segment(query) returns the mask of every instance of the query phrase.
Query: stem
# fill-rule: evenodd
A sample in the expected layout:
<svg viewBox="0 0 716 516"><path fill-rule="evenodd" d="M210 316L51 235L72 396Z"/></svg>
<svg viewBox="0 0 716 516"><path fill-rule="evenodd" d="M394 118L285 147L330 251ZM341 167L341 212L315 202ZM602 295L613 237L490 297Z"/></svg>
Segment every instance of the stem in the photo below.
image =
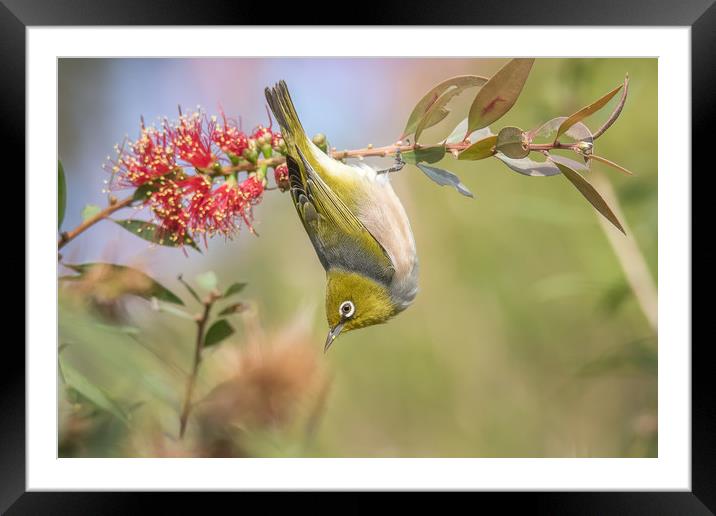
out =
<svg viewBox="0 0 716 516"><path fill-rule="evenodd" d="M180 430L179 439L183 438L185 431L187 422L191 409L191 401L201 361L201 356L204 345L204 331L212 305L217 298L214 294L211 294L204 302L204 309L202 314L197 320L197 332L193 368L188 380L180 418Z"/></svg>
<svg viewBox="0 0 716 516"><path fill-rule="evenodd" d="M132 196L112 204L94 216L87 219L71 231L61 233L61 237L58 241L58 250L65 246L69 242L75 238L80 234L101 220L106 218L118 210L130 205L133 200Z"/></svg>
<svg viewBox="0 0 716 516"><path fill-rule="evenodd" d="M392 145L377 147L370 146L359 149L338 151L333 148L328 155L337 160L350 158L379 157L395 156L397 152L404 153L433 146L420 144L406 145L396 143ZM58 242L58 250L96 223L108 217L115 212L130 205L134 199L130 196L109 206L96 215L86 220L71 231L63 232ZM265 170L270 167L275 167L286 162L285 157L280 155L265 159L258 159L256 163L244 162L234 166L226 166L208 175L212 177L227 176L240 171L248 171ZM543 144L530 144L528 147L530 151L547 151L553 149L567 149L574 150L576 144L563 144L558 142ZM467 140L462 142L445 144L446 154L451 153L455 155L470 146L472 142Z"/></svg>

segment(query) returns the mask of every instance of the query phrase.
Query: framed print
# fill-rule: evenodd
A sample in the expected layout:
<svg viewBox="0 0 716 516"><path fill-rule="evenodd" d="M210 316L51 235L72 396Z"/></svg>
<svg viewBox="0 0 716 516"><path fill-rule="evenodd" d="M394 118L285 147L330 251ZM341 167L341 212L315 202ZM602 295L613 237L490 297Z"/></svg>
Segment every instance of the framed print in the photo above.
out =
<svg viewBox="0 0 716 516"><path fill-rule="evenodd" d="M15 349L2 398L6 419L1 507L10 514L61 512L64 503L86 512L128 512L138 499L87 491L530 491L505 503L513 507L524 501L546 513L614 512L708 514L714 510L711 391L703 344L691 339L691 169L704 151L695 135L706 133L713 78L714 6L693 1L680 8L652 5L628 12L571 3L556 16L526 4L523 12L534 26L512 25L511 10L500 5L486 18L466 3L461 27L427 26L418 12L400 20L364 20L413 26L246 26L244 11L215 24L197 4L167 11L155 5L102 2L82 11L72 2L7 3L3 8L6 119L8 148L24 148L27 210L26 350Z"/></svg>

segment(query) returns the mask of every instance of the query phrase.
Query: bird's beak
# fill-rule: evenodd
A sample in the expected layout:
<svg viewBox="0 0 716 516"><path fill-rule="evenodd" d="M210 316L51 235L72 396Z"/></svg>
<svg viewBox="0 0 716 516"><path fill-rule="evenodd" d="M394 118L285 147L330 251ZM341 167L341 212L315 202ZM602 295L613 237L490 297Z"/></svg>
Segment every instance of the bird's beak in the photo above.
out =
<svg viewBox="0 0 716 516"><path fill-rule="evenodd" d="M345 321L341 321L329 330L328 334L324 348L324 353L327 352L330 347L334 341L342 331L345 323Z"/></svg>

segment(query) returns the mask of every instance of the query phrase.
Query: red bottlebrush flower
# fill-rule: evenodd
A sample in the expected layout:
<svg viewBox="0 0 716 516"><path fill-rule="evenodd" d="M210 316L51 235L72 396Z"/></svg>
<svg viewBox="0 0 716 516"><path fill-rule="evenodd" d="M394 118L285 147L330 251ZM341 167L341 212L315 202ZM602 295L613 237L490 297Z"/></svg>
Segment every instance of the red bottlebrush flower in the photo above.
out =
<svg viewBox="0 0 716 516"><path fill-rule="evenodd" d="M215 130L215 124L214 120L208 121L202 113L197 112L190 115L181 114L177 124L172 126L165 121L165 130L171 138L177 158L199 169L207 169L212 167L216 161L216 157L212 151L212 135Z"/></svg>
<svg viewBox="0 0 716 516"><path fill-rule="evenodd" d="M290 185L289 180L289 175L288 166L284 163L275 167L274 172L275 181L279 189L283 192L289 189Z"/></svg>
<svg viewBox="0 0 716 516"><path fill-rule="evenodd" d="M173 144L170 137L166 131L160 131L154 128L146 128L143 123L139 139L133 142L127 141L122 147L116 146L117 154L116 161L110 161L112 174L115 174L114 181L116 186L120 188L131 187L137 187L166 174L176 168Z"/></svg>
<svg viewBox="0 0 716 516"><path fill-rule="evenodd" d="M253 206L259 203L265 188L262 180L260 180L255 176L251 176L239 185L239 190L243 201L240 214L242 218L251 232L254 233L252 225L253 217Z"/></svg>
<svg viewBox="0 0 716 516"><path fill-rule="evenodd" d="M249 146L248 142L248 138L244 132L234 123L228 119L222 111L223 126L217 125L212 134L212 139L217 146L224 152L236 156L241 157L244 151Z"/></svg>
<svg viewBox="0 0 716 516"><path fill-rule="evenodd" d="M185 187L185 193L192 191L192 196L188 203L188 222L191 232L202 233L205 237L220 234L229 237L238 230L243 221L253 233L252 223L252 206L259 202L264 190L263 183L252 176L237 185L234 179L229 179L215 189L211 190L207 179L208 186L202 185L197 188L195 184Z"/></svg>
<svg viewBox="0 0 716 516"><path fill-rule="evenodd" d="M160 179L159 187L151 193L146 202L149 206L154 216L158 221L160 244L162 239L166 238L183 245L188 230L189 218L188 214L184 207L183 201L184 191L181 185L177 182L171 179Z"/></svg>

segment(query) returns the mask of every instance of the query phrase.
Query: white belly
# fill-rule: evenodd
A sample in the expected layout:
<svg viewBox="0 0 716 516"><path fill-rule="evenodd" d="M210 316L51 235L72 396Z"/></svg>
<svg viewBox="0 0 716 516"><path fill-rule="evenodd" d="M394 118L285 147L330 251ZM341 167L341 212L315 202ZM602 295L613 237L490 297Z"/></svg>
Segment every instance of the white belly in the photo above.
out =
<svg viewBox="0 0 716 516"><path fill-rule="evenodd" d="M395 271L391 285L391 291L396 302L407 307L413 300L417 292L417 281L418 261L415 243L408 217L402 204L392 188L388 174L383 174L372 178L368 173L364 179L368 184L366 190L368 198L362 201L360 210L356 215L386 251L392 261Z"/></svg>

